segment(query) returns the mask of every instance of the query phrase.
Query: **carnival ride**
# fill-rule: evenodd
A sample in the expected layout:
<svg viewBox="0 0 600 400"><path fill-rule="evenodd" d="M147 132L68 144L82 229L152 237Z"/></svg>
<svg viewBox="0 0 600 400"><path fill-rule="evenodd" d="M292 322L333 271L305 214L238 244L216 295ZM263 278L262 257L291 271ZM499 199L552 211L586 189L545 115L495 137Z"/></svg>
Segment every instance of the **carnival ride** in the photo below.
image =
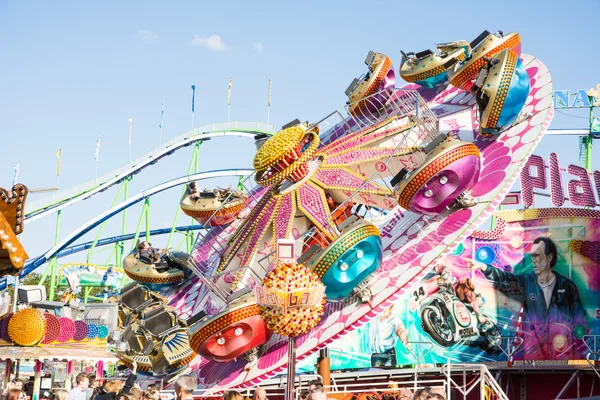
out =
<svg viewBox="0 0 600 400"><path fill-rule="evenodd" d="M292 122L270 138L255 132L237 135L255 138L258 148L253 168L190 174L145 191L112 207L76 230L44 254L27 263L22 273L28 273L67 249L84 234L134 204L168 188L203 179L226 176L244 176L237 197L232 190L221 197L201 216L205 230L201 230L187 266L195 274L181 283L163 287L157 296L136 284L136 304L128 305L121 299L133 288L124 288L119 301L125 319L129 313L130 329L122 334L128 346L117 351L121 358L146 356L147 373L174 374L184 365L165 362L165 336L185 330L189 348L201 356L191 359L182 355L188 368L198 371L199 383L206 387L251 386L283 370L287 362L287 342L279 335L271 334L258 314L258 306L252 292L276 263L276 244L292 239L296 244L294 257L314 270L326 285L328 303L318 327L297 338L297 357L301 359L377 315L427 272L433 260L446 254L489 217L513 183L552 119L551 78L545 66L534 57L520 54L519 35L486 34L469 44L461 41L439 46L441 53L430 66L435 82L411 77L413 83L395 89L395 74L389 57L370 51L366 61L369 72L348 87L349 104L343 111L334 111L315 123ZM96 187L37 208L25 216L33 220L67 207L126 179L182 146L208 139L210 135L228 135L224 131L193 136ZM498 64L504 79L486 81L504 101L483 104L469 91L485 61L507 48ZM480 129L488 113L504 114L503 124L488 124L495 136L487 138ZM237 202L234 218L218 219L233 197ZM141 313L140 307L154 298L163 298L146 313ZM163 321L165 330L147 327L155 317ZM451 64L437 62L450 54ZM186 193L181 206L189 208L185 201L193 193ZM512 85L513 80L525 80L528 84ZM415 64L426 57L417 54ZM446 67L439 75L439 65ZM420 68L429 71L425 63Z"/></svg>

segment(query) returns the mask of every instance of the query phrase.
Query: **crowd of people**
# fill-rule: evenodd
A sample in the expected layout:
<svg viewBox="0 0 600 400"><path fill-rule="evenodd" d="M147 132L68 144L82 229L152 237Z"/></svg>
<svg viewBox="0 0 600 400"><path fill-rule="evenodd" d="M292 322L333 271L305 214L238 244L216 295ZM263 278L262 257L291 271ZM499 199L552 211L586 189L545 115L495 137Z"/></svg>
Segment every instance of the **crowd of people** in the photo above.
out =
<svg viewBox="0 0 600 400"><path fill-rule="evenodd" d="M76 376L73 388L69 391L62 389L55 389L51 396L52 400L160 400L160 391L157 385L148 385L143 391L137 383L136 369L134 365L132 372L125 381L117 379L112 379L101 384L94 375L89 375L81 373ZM357 396L357 400L362 397L366 400L447 400L441 388L427 388L417 390L413 393L410 389L400 388L391 393L378 394L374 393L363 396ZM184 375L177 378L174 384L175 395L177 400L193 400L193 394L197 384L196 378L190 375ZM311 381L307 390L299 392L299 400L328 400L327 392L321 381ZM3 400L27 400L28 396L23 389L23 380L15 379L10 382L4 392ZM246 400L242 394L236 391L226 391L220 400ZM262 388L256 388L253 393L252 400L268 400L266 390Z"/></svg>
<svg viewBox="0 0 600 400"><path fill-rule="evenodd" d="M137 383L137 366L134 364L132 371L125 381L118 379L110 379L103 383L97 380L95 375L90 375L83 373L78 374L75 378L74 387L69 391L62 389L56 389L49 393L40 397L48 397L52 400L160 400L160 391L158 386L154 384L148 385L143 391ZM197 385L196 378L190 375L184 375L179 377L174 384L174 388L177 400L192 400L194 391ZM27 395L24 389L24 381L21 379L15 379L9 382L3 394L3 400L27 400L30 396Z"/></svg>

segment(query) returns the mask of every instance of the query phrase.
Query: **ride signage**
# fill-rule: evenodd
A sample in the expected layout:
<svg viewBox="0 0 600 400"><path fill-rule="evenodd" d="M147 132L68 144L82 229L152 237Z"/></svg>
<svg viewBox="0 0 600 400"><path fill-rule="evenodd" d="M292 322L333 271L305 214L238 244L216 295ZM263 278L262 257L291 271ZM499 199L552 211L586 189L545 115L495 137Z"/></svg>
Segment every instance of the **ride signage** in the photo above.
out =
<svg viewBox="0 0 600 400"><path fill-rule="evenodd" d="M551 153L549 157L549 166L546 165L544 158L538 155L534 155L530 156L520 176L522 199L522 204L527 207L535 206L534 195L538 194L535 189L546 190L549 185L551 202L556 207L562 207L567 199L573 206L587 207L595 207L598 205L596 195L600 200L600 171L594 171L592 175L584 168L580 166L571 164L567 167L566 172L570 177L575 178L568 181L566 188L569 198L565 197L565 192L563 184L563 173L566 170L561 170L557 153ZM592 183L592 178L594 182L596 190L595 195Z"/></svg>
<svg viewBox="0 0 600 400"><path fill-rule="evenodd" d="M267 307L276 307L281 308L283 313L287 313L287 309L315 307L320 306L325 294L325 286L321 285L319 286L309 287L289 292L279 291L270 288L260 287L255 288L257 303L259 305Z"/></svg>

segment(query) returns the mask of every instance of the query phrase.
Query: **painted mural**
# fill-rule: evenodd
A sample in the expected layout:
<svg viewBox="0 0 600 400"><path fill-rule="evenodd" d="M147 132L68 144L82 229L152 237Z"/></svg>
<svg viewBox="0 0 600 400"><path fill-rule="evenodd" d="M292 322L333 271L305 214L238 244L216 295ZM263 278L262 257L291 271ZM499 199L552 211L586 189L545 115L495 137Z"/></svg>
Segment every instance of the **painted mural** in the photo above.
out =
<svg viewBox="0 0 600 400"><path fill-rule="evenodd" d="M600 267L600 211L578 208L521 209L496 212L492 231L477 231L467 240L459 245L447 256L437 262L429 274L382 314L330 346L332 369L337 370L403 366L407 365L444 363L449 359L453 362L475 362L513 360L548 360L585 359L594 343L591 335L600 335ZM304 371L314 370L315 358L301 364Z"/></svg>

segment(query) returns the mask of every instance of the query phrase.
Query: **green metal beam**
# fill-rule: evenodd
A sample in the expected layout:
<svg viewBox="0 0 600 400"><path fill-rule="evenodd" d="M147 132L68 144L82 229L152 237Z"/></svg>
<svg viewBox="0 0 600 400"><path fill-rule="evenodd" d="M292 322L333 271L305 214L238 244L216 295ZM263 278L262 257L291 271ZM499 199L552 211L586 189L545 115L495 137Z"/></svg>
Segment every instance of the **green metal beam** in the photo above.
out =
<svg viewBox="0 0 600 400"><path fill-rule="evenodd" d="M187 175L189 175L192 173L194 166L198 171L198 160L199 148L203 141L198 141L195 145L192 157L188 170ZM173 223L172 227L166 246L167 250L169 248L175 231L180 209L178 205L176 212ZM187 188L184 186L181 196L183 196Z"/></svg>
<svg viewBox="0 0 600 400"><path fill-rule="evenodd" d="M87 264L91 263L91 257L99 239L100 239L104 229L108 220L102 223L94 240L92 244L92 245L88 251L86 262ZM125 185L121 185L121 186L118 193L115 198L111 206L112 209L117 203L119 201L125 187Z"/></svg>
<svg viewBox="0 0 600 400"><path fill-rule="evenodd" d="M53 257L50 264L51 273L50 278L50 287L49 300L52 301L54 300L55 291L56 287L56 274L57 258ZM60 218L61 216L61 209L57 213L57 218L55 234L55 245L58 244L59 240Z"/></svg>

